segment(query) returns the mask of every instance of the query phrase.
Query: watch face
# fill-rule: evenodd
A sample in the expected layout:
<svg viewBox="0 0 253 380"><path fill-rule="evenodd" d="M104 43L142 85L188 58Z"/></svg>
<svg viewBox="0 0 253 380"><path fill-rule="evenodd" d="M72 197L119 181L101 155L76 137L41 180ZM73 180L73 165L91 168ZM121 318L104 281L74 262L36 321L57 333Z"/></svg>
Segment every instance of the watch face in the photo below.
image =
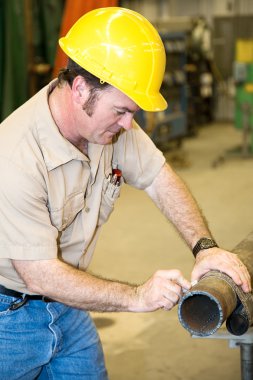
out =
<svg viewBox="0 0 253 380"><path fill-rule="evenodd" d="M213 241L209 240L210 239L206 239L201 242L201 246L203 249L207 249L213 247Z"/></svg>

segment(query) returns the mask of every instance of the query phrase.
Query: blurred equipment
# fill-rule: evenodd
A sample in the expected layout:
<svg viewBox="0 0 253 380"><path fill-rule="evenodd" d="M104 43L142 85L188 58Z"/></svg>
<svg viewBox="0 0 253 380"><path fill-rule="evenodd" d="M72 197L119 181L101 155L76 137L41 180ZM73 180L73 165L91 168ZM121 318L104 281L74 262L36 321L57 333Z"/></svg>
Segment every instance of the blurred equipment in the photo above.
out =
<svg viewBox="0 0 253 380"><path fill-rule="evenodd" d="M187 134L187 102L188 94L186 70L187 58L187 44L189 31L176 30L170 31L170 23L161 26L160 35L165 46L166 58L166 65L164 77L161 88L161 92L168 104L168 108L164 111L158 112L154 115L141 111L136 115L136 120L161 150L167 151L176 143L176 147L180 147L183 139ZM172 26L174 25L172 21Z"/></svg>
<svg viewBox="0 0 253 380"><path fill-rule="evenodd" d="M213 111L214 87L215 83L213 71L212 32L207 22L204 17L196 18L172 18L167 21L158 21L155 25L158 29L166 50L166 66L164 78L161 89L161 91L168 104L168 108L162 112L158 112L154 117L144 112L139 112L136 117L137 121L141 126L150 136L156 145L164 151L173 150L174 147L179 148L184 138L196 134L198 126L211 122L213 119Z"/></svg>
<svg viewBox="0 0 253 380"><path fill-rule="evenodd" d="M212 31L204 17L199 17L192 20L192 27L189 39L187 58L187 78L189 91L188 98L189 105L188 106L188 117L189 129L192 135L197 132L197 126L212 122L214 118L214 97L215 73L213 60L212 37Z"/></svg>
<svg viewBox="0 0 253 380"><path fill-rule="evenodd" d="M245 157L249 156L253 154L253 39L238 39L236 43L236 55L234 65L234 79L236 88L235 93L235 127L241 129L243 133L241 154Z"/></svg>
<svg viewBox="0 0 253 380"><path fill-rule="evenodd" d="M253 39L238 39L236 42L235 60L233 63L233 78L227 81L228 85L226 89L223 87L223 94L230 94L230 98L233 99L234 107L234 123L235 127L242 131L242 138L241 143L239 146L224 152L224 154L215 159L211 166L215 167L224 162L225 158L236 157L246 158L253 157ZM228 102L221 102L222 98L220 95L220 109L226 109ZM218 90L222 95L222 86L220 86Z"/></svg>

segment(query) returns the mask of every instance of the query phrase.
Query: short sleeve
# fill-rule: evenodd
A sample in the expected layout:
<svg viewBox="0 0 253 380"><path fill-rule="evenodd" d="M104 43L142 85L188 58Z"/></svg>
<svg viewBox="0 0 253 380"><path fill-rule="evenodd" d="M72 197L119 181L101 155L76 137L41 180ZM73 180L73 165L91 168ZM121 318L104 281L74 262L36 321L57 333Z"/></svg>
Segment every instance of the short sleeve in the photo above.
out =
<svg viewBox="0 0 253 380"><path fill-rule="evenodd" d="M0 258L32 260L51 259L57 257L57 241L58 231L51 223L47 203L46 185L43 183L43 179L35 178L19 166L0 156L0 170L1 174L0 189L0 210L1 214L0 221Z"/></svg>
<svg viewBox="0 0 253 380"><path fill-rule="evenodd" d="M165 162L165 158L163 154L155 145L147 134L138 126L136 122L133 122L133 128L127 131L123 130L118 137L118 138L114 145L113 164L121 169L123 177L126 183L139 189L144 189L150 185L161 169Z"/></svg>

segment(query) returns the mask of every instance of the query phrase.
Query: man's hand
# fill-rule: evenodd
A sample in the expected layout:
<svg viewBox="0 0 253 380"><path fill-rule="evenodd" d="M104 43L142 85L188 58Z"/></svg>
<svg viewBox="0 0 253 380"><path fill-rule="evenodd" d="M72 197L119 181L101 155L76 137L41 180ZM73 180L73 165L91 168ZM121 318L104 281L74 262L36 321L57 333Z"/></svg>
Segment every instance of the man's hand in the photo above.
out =
<svg viewBox="0 0 253 380"><path fill-rule="evenodd" d="M239 258L236 254L227 251L216 247L209 249L203 250L198 253L196 258L196 262L192 272L191 279L193 281L198 280L206 273L211 270L218 270L226 274L232 278L236 285L241 286L242 290L247 293L251 291L251 281L250 276L246 267Z"/></svg>
<svg viewBox="0 0 253 380"><path fill-rule="evenodd" d="M180 271L176 269L172 270L160 270L154 273L152 277L142 285L138 286L135 290L139 300L137 308L133 311L140 312L155 311L153 310L162 309L169 310L173 308L178 302L183 292L183 289L190 289L191 285L190 282L185 279Z"/></svg>

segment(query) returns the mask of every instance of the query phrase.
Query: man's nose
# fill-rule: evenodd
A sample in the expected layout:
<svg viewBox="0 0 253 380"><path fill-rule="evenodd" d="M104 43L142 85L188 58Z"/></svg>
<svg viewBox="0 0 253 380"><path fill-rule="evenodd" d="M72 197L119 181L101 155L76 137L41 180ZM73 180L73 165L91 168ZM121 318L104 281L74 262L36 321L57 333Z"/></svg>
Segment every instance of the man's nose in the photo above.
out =
<svg viewBox="0 0 253 380"><path fill-rule="evenodd" d="M120 126L126 130L130 130L132 128L133 114L128 112L123 115L118 123Z"/></svg>

